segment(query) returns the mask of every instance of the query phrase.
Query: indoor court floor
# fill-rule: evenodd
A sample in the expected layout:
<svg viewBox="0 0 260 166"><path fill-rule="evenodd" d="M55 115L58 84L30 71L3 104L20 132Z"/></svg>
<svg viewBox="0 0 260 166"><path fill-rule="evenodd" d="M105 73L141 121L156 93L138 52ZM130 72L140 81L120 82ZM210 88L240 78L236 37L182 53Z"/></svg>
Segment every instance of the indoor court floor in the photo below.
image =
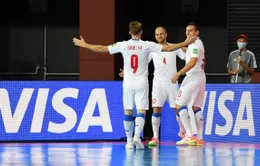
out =
<svg viewBox="0 0 260 166"><path fill-rule="evenodd" d="M84 143L0 143L0 166L27 166L31 165L40 166L105 166L109 165L116 166L143 166L155 166L159 165L166 166L240 166L249 166L260 165L260 145L256 144L221 143L207 143L203 146L176 146L174 142L161 142L161 146L152 148L147 146L146 145L144 150L129 149L125 149L125 142L88 142Z"/></svg>

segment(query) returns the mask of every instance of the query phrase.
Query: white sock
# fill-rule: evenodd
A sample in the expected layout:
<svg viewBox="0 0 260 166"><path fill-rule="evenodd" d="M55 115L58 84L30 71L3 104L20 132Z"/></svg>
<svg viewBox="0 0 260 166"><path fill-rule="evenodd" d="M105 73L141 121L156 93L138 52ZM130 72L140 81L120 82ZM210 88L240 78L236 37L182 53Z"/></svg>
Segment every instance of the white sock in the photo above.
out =
<svg viewBox="0 0 260 166"><path fill-rule="evenodd" d="M189 117L187 108L182 108L178 109L179 114L181 119L181 121L185 129L188 136L188 137L192 137L192 135L193 135L191 126L190 121L188 117Z"/></svg>
<svg viewBox="0 0 260 166"><path fill-rule="evenodd" d="M194 111L195 116L195 120L197 129L197 138L198 140L203 139L203 135L204 123L204 118L201 110L197 110L199 111Z"/></svg>
<svg viewBox="0 0 260 166"><path fill-rule="evenodd" d="M176 119L179 125L179 127L180 131L184 131L185 133L185 129L181 121L181 120L180 116L176 115Z"/></svg>
<svg viewBox="0 0 260 166"><path fill-rule="evenodd" d="M159 134L160 122L161 117L159 116L154 116L154 113L152 116L152 125L153 133L153 137L158 139L159 138ZM158 115L157 113L156 115Z"/></svg>
<svg viewBox="0 0 260 166"><path fill-rule="evenodd" d="M125 132L127 139L127 143L129 143L133 142L133 137L132 139L133 131L133 121L125 121L124 119L124 126Z"/></svg>
<svg viewBox="0 0 260 166"><path fill-rule="evenodd" d="M145 122L144 115L144 113L142 117L137 115L137 116L135 120L135 136L139 138L140 138L140 135L143 129Z"/></svg>

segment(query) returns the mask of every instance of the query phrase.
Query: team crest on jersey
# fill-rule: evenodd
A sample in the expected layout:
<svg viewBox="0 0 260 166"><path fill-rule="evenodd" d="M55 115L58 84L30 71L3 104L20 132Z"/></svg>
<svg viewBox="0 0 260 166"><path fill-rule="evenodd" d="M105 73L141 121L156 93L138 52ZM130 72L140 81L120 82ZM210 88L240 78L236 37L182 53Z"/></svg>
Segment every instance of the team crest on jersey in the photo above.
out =
<svg viewBox="0 0 260 166"><path fill-rule="evenodd" d="M113 46L111 47L115 47L117 44L117 43L115 43L111 45Z"/></svg>
<svg viewBox="0 0 260 166"><path fill-rule="evenodd" d="M193 50L193 54L198 54L198 49L196 48L194 49Z"/></svg>

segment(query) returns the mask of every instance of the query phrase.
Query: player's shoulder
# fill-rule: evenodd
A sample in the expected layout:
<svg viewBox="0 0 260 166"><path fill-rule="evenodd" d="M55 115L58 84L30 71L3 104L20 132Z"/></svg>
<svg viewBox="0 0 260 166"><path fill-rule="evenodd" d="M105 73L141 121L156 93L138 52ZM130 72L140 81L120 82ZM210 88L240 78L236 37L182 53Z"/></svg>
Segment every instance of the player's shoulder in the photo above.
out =
<svg viewBox="0 0 260 166"><path fill-rule="evenodd" d="M123 41L118 41L108 46L109 50L114 49L118 49L116 50L120 49L121 50L123 43Z"/></svg>
<svg viewBox="0 0 260 166"><path fill-rule="evenodd" d="M116 47L122 49L120 50L125 50L125 48L126 48L128 43L130 42L123 40L118 42L117 42L112 45L112 47Z"/></svg>
<svg viewBox="0 0 260 166"><path fill-rule="evenodd" d="M118 41L111 45L114 46L122 45L128 42L124 40L120 41Z"/></svg>
<svg viewBox="0 0 260 166"><path fill-rule="evenodd" d="M158 44L152 41L143 41L144 43L149 44Z"/></svg>
<svg viewBox="0 0 260 166"><path fill-rule="evenodd" d="M189 49L199 48L198 44L194 43L193 43L189 45L188 48Z"/></svg>
<svg viewBox="0 0 260 166"><path fill-rule="evenodd" d="M158 54L154 52L150 52L149 56L152 58L156 57L157 55L158 57Z"/></svg>
<svg viewBox="0 0 260 166"><path fill-rule="evenodd" d="M192 48L193 47L198 48L204 45L203 44L203 43L201 39L199 37L194 43L190 44Z"/></svg>
<svg viewBox="0 0 260 166"><path fill-rule="evenodd" d="M122 40L121 43L126 43L124 44L129 43L133 40L130 39L128 40Z"/></svg>

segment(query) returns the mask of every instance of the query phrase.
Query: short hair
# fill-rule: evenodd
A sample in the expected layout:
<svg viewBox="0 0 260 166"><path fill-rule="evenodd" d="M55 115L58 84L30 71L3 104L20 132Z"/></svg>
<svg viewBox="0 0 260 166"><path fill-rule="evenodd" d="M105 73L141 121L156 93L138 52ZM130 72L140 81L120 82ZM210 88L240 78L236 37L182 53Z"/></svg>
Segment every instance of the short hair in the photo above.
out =
<svg viewBox="0 0 260 166"><path fill-rule="evenodd" d="M196 31L199 30L199 25L197 23L193 22L190 22L186 25L189 26L194 26Z"/></svg>
<svg viewBox="0 0 260 166"><path fill-rule="evenodd" d="M136 21L131 21L133 22L130 22L129 26L129 30L132 35L136 35L140 33L142 30L142 24L140 22Z"/></svg>
<svg viewBox="0 0 260 166"><path fill-rule="evenodd" d="M160 28L162 28L165 32L166 34L167 32L166 28L162 26L158 26L158 27L157 26L155 30L156 30Z"/></svg>

